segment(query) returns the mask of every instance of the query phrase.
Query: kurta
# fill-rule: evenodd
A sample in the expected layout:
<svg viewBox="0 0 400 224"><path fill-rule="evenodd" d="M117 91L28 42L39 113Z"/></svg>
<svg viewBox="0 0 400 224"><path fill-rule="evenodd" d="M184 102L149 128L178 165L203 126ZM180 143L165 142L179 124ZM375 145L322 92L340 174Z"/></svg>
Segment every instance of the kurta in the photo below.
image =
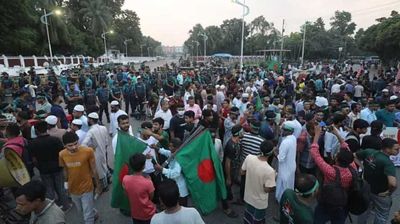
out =
<svg viewBox="0 0 400 224"><path fill-rule="evenodd" d="M297 143L296 139L294 135L285 136L279 147L278 162L278 171L277 180L276 187L277 185L276 194L276 198L279 202L283 193L286 189L290 189L294 190L294 186L296 166L296 155Z"/></svg>

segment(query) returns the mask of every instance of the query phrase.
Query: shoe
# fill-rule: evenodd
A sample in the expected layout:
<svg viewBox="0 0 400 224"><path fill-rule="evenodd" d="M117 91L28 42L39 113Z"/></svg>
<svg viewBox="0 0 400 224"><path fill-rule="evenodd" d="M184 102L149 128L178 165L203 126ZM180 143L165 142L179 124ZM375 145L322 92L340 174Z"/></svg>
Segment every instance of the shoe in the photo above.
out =
<svg viewBox="0 0 400 224"><path fill-rule="evenodd" d="M238 214L236 212L229 208L230 209L224 210L225 215L226 215L230 218L237 218L238 216Z"/></svg>

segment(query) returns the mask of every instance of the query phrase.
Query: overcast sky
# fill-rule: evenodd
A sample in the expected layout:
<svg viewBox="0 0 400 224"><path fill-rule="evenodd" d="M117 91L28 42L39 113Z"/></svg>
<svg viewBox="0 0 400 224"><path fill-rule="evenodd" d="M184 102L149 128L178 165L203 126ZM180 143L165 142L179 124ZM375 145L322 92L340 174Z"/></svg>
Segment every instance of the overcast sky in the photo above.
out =
<svg viewBox="0 0 400 224"><path fill-rule="evenodd" d="M233 18L241 18L242 11L242 7L234 3L230 0L125 0L124 9L130 9L136 12L140 18L141 28L144 35L149 35L167 46L181 46L189 36L188 32L195 24L200 23L204 27L211 25L220 25L223 20ZM393 9L400 12L400 0L277 0L273 1L269 0L246 0L246 4L250 7L250 14L244 19L249 22L256 17L263 15L267 21L274 23L276 28L281 29L283 19L285 19L285 26L286 34L292 32L299 31L300 27L306 20L313 21L318 17L322 17L327 25L329 25L329 20L333 15L335 10L343 10L351 12L353 21L357 24L357 28L365 28L375 23L375 19L384 16L388 16Z"/></svg>

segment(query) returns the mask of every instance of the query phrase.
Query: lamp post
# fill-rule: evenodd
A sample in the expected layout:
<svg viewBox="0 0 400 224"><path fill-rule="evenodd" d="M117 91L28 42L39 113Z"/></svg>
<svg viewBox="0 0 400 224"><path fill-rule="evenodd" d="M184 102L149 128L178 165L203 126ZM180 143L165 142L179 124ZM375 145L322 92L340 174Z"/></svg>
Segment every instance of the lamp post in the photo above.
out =
<svg viewBox="0 0 400 224"><path fill-rule="evenodd" d="M44 14L40 17L40 21L44 24L46 25L46 30L48 43L49 47L50 60L52 63L53 59L53 56L51 44L50 38L48 25L48 21L47 17L54 14L56 15L60 15L63 13L59 10L55 10L51 12L47 13L45 9L42 10L44 10Z"/></svg>
<svg viewBox="0 0 400 224"><path fill-rule="evenodd" d="M147 45L145 44L141 44L140 47L141 53L141 57L143 57L143 47Z"/></svg>
<svg viewBox="0 0 400 224"><path fill-rule="evenodd" d="M105 57L108 57L107 47L106 42L106 34L109 34L107 33L112 34L113 34L113 30L111 30L107 32L103 32L101 36L104 40L104 45L105 53Z"/></svg>
<svg viewBox="0 0 400 224"><path fill-rule="evenodd" d="M200 44L198 41L193 40L192 42L196 44L196 63L198 60L198 48Z"/></svg>
<svg viewBox="0 0 400 224"><path fill-rule="evenodd" d="M343 52L343 47L339 47L338 50L339 51L338 62L339 63L341 55L342 50Z"/></svg>
<svg viewBox="0 0 400 224"><path fill-rule="evenodd" d="M124 42L126 52L125 56L128 57L128 42L133 40L131 39L125 39Z"/></svg>
<svg viewBox="0 0 400 224"><path fill-rule="evenodd" d="M245 5L245 0L243 0L243 3L238 0L233 0L233 2L242 6L243 7L242 22L241 46L241 50L240 65L240 69L244 68L243 67L243 56L244 38L244 30L245 24L244 17L248 15L250 11L249 6Z"/></svg>
<svg viewBox="0 0 400 224"><path fill-rule="evenodd" d="M207 54L206 53L206 45L208 38L208 36L204 33L200 33L199 35L203 37L204 43L204 62Z"/></svg>
<svg viewBox="0 0 400 224"><path fill-rule="evenodd" d="M148 53L148 57L151 57L150 52L151 47L148 47L147 49Z"/></svg>
<svg viewBox="0 0 400 224"><path fill-rule="evenodd" d="M305 23L304 28L303 38L302 49L301 66L302 65L303 67L304 59L304 53L305 43L306 33L306 29L307 23Z"/></svg>

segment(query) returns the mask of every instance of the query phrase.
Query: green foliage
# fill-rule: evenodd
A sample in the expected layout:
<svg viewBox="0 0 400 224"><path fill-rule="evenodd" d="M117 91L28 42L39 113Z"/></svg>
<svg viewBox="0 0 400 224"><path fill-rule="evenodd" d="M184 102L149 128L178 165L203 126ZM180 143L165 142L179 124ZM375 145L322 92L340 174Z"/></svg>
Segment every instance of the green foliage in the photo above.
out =
<svg viewBox="0 0 400 224"><path fill-rule="evenodd" d="M0 10L1 15L0 20L0 44L0 54L13 55L48 55L48 47L46 29L45 25L40 22L40 17L44 14L44 9L48 12L58 9L62 9L63 15L59 16L54 15L48 16L49 31L54 55L88 55L96 57L104 54L104 44L101 34L112 29L115 31L113 35L107 35L107 40L109 48L125 52L124 40L131 39L128 43L128 48L129 56L140 56L140 45L145 44L152 48L154 54L160 54L161 48L161 43L149 37L143 37L140 27L140 19L134 11L128 10L120 10L125 0L18 0L14 1L3 1Z"/></svg>

